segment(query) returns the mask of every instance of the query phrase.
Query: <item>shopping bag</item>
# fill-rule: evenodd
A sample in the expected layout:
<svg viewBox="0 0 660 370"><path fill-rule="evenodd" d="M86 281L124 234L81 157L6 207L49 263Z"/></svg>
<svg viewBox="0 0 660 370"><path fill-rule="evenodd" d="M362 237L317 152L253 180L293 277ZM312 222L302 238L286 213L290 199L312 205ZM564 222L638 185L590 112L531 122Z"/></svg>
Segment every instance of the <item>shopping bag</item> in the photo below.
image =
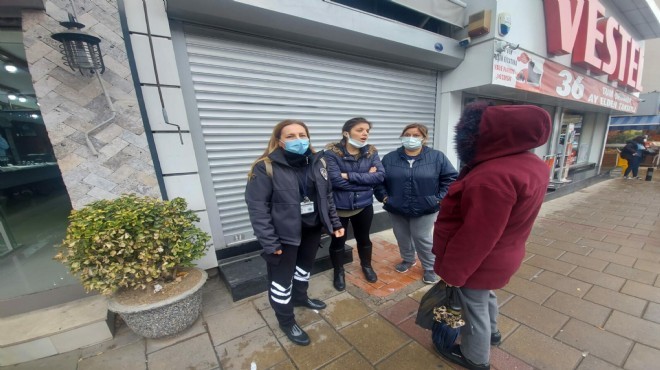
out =
<svg viewBox="0 0 660 370"><path fill-rule="evenodd" d="M445 304L434 309L434 318L435 322L432 329L432 338L433 342L437 348L447 349L454 344L462 328L465 324L464 315L467 311L463 312L463 294L459 287L446 287L446 300Z"/></svg>
<svg viewBox="0 0 660 370"><path fill-rule="evenodd" d="M432 340L437 347L446 349L453 345L457 338L461 329L465 324L463 309L463 303L464 299L460 288L448 286L442 280L429 290L423 297L421 301L416 320L416 324L424 328L432 330Z"/></svg>
<svg viewBox="0 0 660 370"><path fill-rule="evenodd" d="M441 280L429 289L421 299L415 323L419 326L425 329L431 330L435 321L434 318L434 309L444 305L446 301L446 290L447 286L445 282Z"/></svg>

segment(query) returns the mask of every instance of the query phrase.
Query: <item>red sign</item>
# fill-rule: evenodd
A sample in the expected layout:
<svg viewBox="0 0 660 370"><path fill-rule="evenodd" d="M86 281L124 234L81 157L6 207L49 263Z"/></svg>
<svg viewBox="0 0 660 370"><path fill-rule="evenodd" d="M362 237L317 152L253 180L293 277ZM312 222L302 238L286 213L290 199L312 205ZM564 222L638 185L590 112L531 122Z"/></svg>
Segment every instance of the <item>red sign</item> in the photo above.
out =
<svg viewBox="0 0 660 370"><path fill-rule="evenodd" d="M639 99L632 95L616 89L611 86L593 78L576 72L562 65L519 49L515 50L507 50L494 56L492 83L518 89L581 102L609 108L622 112L635 113L639 103Z"/></svg>
<svg viewBox="0 0 660 370"><path fill-rule="evenodd" d="M572 62L590 70L596 74L607 74L610 81L618 81L619 86L627 86L637 91L642 91L642 73L644 58L644 50L637 41L633 39L628 31L615 19L611 17L605 17L605 7L597 0L544 0L546 24L547 48L549 53L555 55L572 54Z"/></svg>

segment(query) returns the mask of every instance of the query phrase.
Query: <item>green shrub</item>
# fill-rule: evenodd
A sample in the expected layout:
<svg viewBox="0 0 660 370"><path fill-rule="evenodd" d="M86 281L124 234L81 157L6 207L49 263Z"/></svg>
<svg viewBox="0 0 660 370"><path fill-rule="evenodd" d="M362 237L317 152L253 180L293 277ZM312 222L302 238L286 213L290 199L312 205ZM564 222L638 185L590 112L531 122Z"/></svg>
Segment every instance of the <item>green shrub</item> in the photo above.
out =
<svg viewBox="0 0 660 370"><path fill-rule="evenodd" d="M127 194L115 199L96 201L79 210L74 210L69 217L70 224L60 252L54 258L67 265L72 273L78 274L84 288L88 291L95 290L106 296L121 288L145 289L148 284L159 282L170 281L175 277L178 268L192 266L193 261L202 257L205 253L209 236L193 224L200 220L193 212L187 209L186 201L181 198L165 201L148 197L139 197L133 194Z"/></svg>

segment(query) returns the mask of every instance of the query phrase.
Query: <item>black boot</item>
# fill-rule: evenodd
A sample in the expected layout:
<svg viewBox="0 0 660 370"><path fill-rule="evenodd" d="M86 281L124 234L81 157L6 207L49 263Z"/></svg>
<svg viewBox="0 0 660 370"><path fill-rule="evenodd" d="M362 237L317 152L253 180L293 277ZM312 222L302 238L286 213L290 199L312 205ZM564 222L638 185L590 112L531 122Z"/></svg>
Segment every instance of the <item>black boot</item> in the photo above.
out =
<svg viewBox="0 0 660 370"><path fill-rule="evenodd" d="M372 248L371 244L366 246L358 246L358 252L360 259L361 267L367 281L373 283L378 280L377 275L371 266Z"/></svg>
<svg viewBox="0 0 660 370"><path fill-rule="evenodd" d="M334 269L334 273L333 284L336 290L341 291L345 291L345 274L343 265L344 257L343 255L344 251L342 250L330 250L329 253L332 264Z"/></svg>

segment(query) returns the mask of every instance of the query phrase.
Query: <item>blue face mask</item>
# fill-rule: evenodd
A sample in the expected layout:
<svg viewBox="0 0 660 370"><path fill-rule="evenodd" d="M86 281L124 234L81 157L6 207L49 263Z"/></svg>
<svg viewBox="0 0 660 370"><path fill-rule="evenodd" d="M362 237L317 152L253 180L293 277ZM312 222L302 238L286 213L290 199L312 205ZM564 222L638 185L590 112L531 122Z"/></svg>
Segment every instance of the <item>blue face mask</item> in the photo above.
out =
<svg viewBox="0 0 660 370"><path fill-rule="evenodd" d="M310 144L309 139L292 139L294 140L282 141L285 145L285 150L292 153L301 155L305 153L308 149Z"/></svg>
<svg viewBox="0 0 660 370"><path fill-rule="evenodd" d="M405 148L411 150L419 149L422 145L422 140L418 138L407 136L405 137L401 137L401 142L404 147Z"/></svg>
<svg viewBox="0 0 660 370"><path fill-rule="evenodd" d="M359 149L367 145L367 141L363 142L355 140L349 137L347 137L347 140L349 144L350 144L354 147Z"/></svg>

